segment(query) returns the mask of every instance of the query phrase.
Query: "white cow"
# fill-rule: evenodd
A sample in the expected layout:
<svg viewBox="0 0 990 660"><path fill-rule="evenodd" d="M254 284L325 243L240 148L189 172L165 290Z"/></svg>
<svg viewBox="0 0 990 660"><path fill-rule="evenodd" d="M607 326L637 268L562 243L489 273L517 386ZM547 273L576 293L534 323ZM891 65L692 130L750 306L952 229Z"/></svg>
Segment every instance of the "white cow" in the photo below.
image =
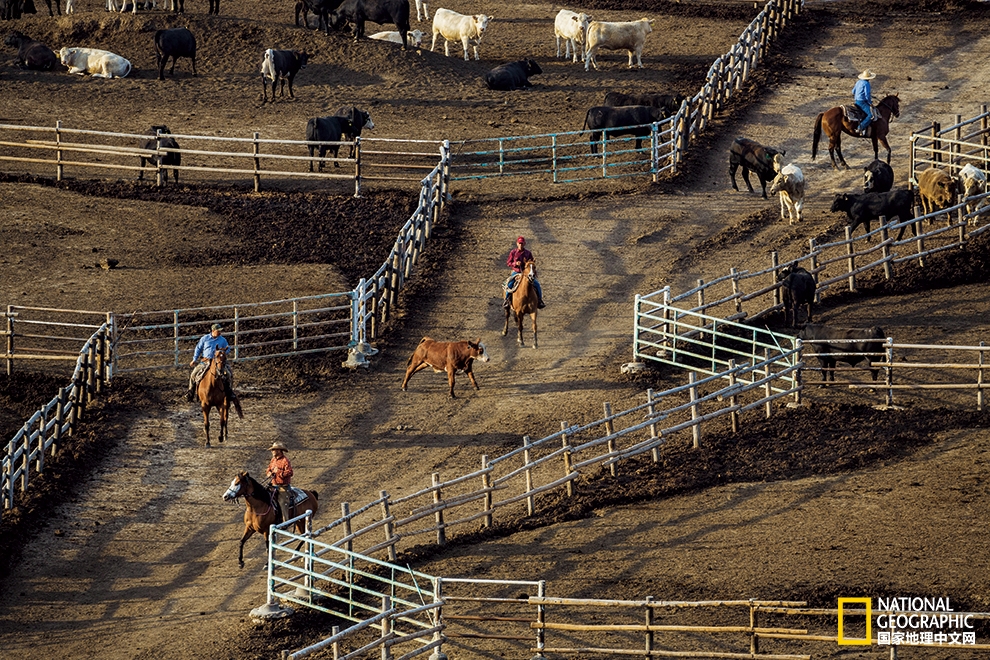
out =
<svg viewBox="0 0 990 660"><path fill-rule="evenodd" d="M556 58L561 58L560 47L562 38L565 44L565 59L571 57L570 51L573 50L573 62L578 62L578 44L581 44L581 60L585 59L584 47L588 27L592 17L585 14L562 9L557 15L555 20Z"/></svg>
<svg viewBox="0 0 990 660"><path fill-rule="evenodd" d="M384 31L373 34L369 38L402 44L401 36L398 31ZM417 48L421 47L424 34L421 30L412 30L407 33L407 39L409 44Z"/></svg>
<svg viewBox="0 0 990 660"><path fill-rule="evenodd" d="M417 20L429 20L428 5L426 0L415 0L415 2L417 13ZM421 15L421 9L422 11L422 18Z"/></svg>
<svg viewBox="0 0 990 660"><path fill-rule="evenodd" d="M59 53L62 64L68 68L70 73L83 74L89 73L94 77L112 78L117 77L126 77L131 71L132 67L130 62L121 56L108 51L88 48L73 48L63 47Z"/></svg>
<svg viewBox="0 0 990 660"><path fill-rule="evenodd" d="M489 23L494 17L481 14L467 16L440 7L435 13L432 26L433 38L431 48L431 52L435 50L436 41L439 34L445 38L444 48L446 56L449 56L449 42L454 41L461 41L463 48L465 61L469 60L469 45L473 45L475 60L480 60L478 48L482 37Z"/></svg>
<svg viewBox="0 0 990 660"><path fill-rule="evenodd" d="M793 164L780 167L781 162L779 154L775 157L774 165L778 172L769 189L770 194L779 194L781 209L781 220L789 219L789 224L794 224L801 221L805 192L805 181L802 170Z"/></svg>
<svg viewBox="0 0 990 660"><path fill-rule="evenodd" d="M74 0L66 0L65 9L65 14L67 15L71 14L75 12L75 4Z"/></svg>
<svg viewBox="0 0 990 660"><path fill-rule="evenodd" d="M592 64L597 71L596 53L599 49L616 50L627 50L629 55L629 68L633 67L633 55L635 54L638 68L642 68L641 56L646 36L652 32L652 26L656 20L644 18L630 22L604 22L594 21L589 24L588 31L585 65L587 71Z"/></svg>
<svg viewBox="0 0 990 660"><path fill-rule="evenodd" d="M959 172L957 176L959 197L965 202L969 197L982 194L987 191L987 180L985 172L971 164L966 164ZM988 201L986 197L973 203L967 203L966 208L966 213L970 214L986 205ZM975 223L976 219L971 217L970 223Z"/></svg>

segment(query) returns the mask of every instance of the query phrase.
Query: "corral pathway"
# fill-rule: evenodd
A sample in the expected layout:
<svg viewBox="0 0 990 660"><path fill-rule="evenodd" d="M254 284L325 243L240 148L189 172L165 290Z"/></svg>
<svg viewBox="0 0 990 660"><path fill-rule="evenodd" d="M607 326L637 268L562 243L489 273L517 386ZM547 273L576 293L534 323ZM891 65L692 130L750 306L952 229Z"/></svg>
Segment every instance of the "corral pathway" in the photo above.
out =
<svg viewBox="0 0 990 660"><path fill-rule="evenodd" d="M234 635L250 609L264 602L264 551L258 538L247 543L247 567L238 570L236 556L242 508L222 505L220 496L237 470L262 472L268 457L264 447L276 437L290 444L296 483L320 490L324 522L338 513L341 501L364 502L385 489L397 496L428 485L431 470L447 477L478 468L481 455L518 446L521 435L542 436L559 428L560 421L587 422L600 416L603 390L617 411L641 399L641 390L617 376L619 364L630 359L632 297L670 283L681 289L700 277L710 278L771 249L801 251L806 238L836 222L826 211L829 192L858 186L860 170L836 173L808 161L813 114L846 99L854 71L870 66L889 78L876 86L877 92L899 91L905 108L894 130L894 167L899 174L906 170L907 129L953 113L973 114L990 77L990 41L958 30L945 36L946 49L914 55L882 47L885 38L904 28L893 21L878 42L862 31L844 25L805 52L797 53L793 83L772 92L738 124L728 126L707 158L707 176L684 182L685 194L612 196L576 201L456 202L457 255L449 260L437 301L419 301L399 348L379 356L352 389L295 396L272 388L259 375L244 373L246 419L232 421L230 442L208 451L203 448L199 415L184 403L139 418L117 450L55 517L41 528L3 591L0 648L18 658L80 657L139 658L236 657ZM685 260L690 248L768 205L758 197L726 192L724 152L736 133L787 146L810 180L809 216L805 227L772 226L724 250ZM505 274L504 256L519 234L527 237L539 263L549 307L540 314L540 349L516 347L513 335L503 339L498 287ZM406 393L398 389L406 359L423 334L439 339L482 338L493 360L475 367L482 390L475 393L461 376L455 402L447 399L445 378L426 371L414 376ZM863 141L846 145L846 157L855 166L869 161ZM686 512L714 507L703 495L675 504ZM812 508L826 489L798 484L809 495L796 500ZM646 505L635 513L641 527L660 514ZM638 556L641 571L660 561ZM604 519L608 526L622 524L618 513ZM584 534L583 525L565 531L570 536ZM653 539L641 538L636 547L649 548Z"/></svg>

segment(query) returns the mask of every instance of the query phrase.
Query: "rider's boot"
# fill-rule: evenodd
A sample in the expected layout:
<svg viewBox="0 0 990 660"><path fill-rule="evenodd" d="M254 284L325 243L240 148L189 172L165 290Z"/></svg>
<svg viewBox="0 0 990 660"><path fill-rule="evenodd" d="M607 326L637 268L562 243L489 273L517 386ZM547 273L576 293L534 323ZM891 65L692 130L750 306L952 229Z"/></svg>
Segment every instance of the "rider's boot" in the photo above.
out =
<svg viewBox="0 0 990 660"><path fill-rule="evenodd" d="M509 296L505 296L504 300L503 301L503 305L502 305L504 309L509 309L511 304L511 299Z"/></svg>

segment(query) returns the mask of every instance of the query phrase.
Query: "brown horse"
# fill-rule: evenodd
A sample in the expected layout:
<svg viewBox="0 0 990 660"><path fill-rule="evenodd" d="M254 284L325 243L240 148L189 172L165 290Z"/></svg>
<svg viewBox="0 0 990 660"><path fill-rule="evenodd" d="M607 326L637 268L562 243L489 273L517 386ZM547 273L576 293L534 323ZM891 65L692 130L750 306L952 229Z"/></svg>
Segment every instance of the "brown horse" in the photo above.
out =
<svg viewBox="0 0 990 660"><path fill-rule="evenodd" d="M270 527L277 522L278 507L272 500L270 493L265 487L246 472L242 472L235 476L223 497L223 501L232 501L243 496L246 506L244 517L245 529L241 539L238 558L240 567L244 567L243 554L244 543L255 533L261 534L268 545L270 533ZM290 515L294 517L310 509L315 516L319 508L317 491L297 489L305 494L305 498L295 502ZM297 534L305 533L305 520L300 520L294 524Z"/></svg>
<svg viewBox="0 0 990 660"><path fill-rule="evenodd" d="M240 419L244 416L238 399L228 400L222 377L226 364L226 350L217 350L214 357L210 362L208 369L199 383L197 391L203 413L206 436L206 447L210 447L210 412L212 408L216 408L220 416L220 428L218 441L222 444L227 436L227 427L229 408L232 402Z"/></svg>
<svg viewBox="0 0 990 660"><path fill-rule="evenodd" d="M524 347L523 336L523 315L528 314L532 318L533 344L534 348L538 348L538 331L537 327L538 297L536 289L532 282L536 277L535 263L531 260L526 263L519 278L519 284L512 294L510 307L505 309L505 324L502 335L508 335L510 311L515 313L518 331L517 343Z"/></svg>
<svg viewBox="0 0 990 660"><path fill-rule="evenodd" d="M891 116L899 118L899 99L896 94L884 97L876 106L878 117L868 127L866 137L855 132L859 122L851 122L844 117L843 107L834 107L818 115L815 124L812 153L812 161L816 158L819 141L823 129L829 140L829 152L833 168L839 169L836 159L845 169L849 169L841 153L841 136L843 132L858 138L864 137L872 139L875 159L878 159L878 142L882 144L887 151L887 161L889 165L891 152L887 137Z"/></svg>

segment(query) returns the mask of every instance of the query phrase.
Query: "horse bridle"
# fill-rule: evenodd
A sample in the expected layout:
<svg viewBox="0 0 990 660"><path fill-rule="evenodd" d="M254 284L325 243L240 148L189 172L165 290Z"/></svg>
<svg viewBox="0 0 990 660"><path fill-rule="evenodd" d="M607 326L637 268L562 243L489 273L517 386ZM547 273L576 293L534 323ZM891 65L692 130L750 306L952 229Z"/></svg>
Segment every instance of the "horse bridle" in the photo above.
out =
<svg viewBox="0 0 990 660"><path fill-rule="evenodd" d="M882 106L886 106L890 111L892 117L898 117L899 113L894 111L896 110L894 108L887 99L890 97L886 97L877 104L877 108Z"/></svg>

